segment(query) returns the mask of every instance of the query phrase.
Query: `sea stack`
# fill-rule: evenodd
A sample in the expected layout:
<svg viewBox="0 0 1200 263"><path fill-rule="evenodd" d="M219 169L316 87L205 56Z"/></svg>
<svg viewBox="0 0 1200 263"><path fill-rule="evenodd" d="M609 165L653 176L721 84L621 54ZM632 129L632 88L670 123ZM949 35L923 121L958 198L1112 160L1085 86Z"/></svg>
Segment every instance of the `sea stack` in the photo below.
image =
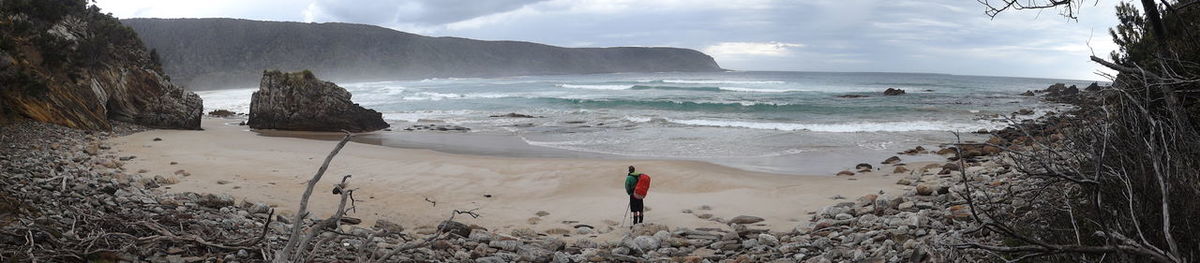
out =
<svg viewBox="0 0 1200 263"><path fill-rule="evenodd" d="M319 80L309 70L299 72L286 73L278 71L264 71L259 90L253 93L250 109L248 125L255 129L269 129L307 131L338 131L363 132L383 129L390 126L382 119L382 114L376 111L364 108L352 102L351 93L331 82Z"/></svg>

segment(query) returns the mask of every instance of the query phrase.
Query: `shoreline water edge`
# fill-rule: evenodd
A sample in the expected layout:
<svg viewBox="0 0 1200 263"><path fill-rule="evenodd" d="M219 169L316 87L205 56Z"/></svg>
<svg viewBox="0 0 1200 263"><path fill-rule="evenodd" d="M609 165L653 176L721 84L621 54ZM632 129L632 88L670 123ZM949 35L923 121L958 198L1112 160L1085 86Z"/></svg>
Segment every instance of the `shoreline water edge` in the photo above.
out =
<svg viewBox="0 0 1200 263"><path fill-rule="evenodd" d="M393 257L397 261L578 262L665 260L686 262L747 261L829 262L850 261L897 262L931 257L948 242L964 235L959 222L969 217L957 194L965 184L1021 186L1023 178L1004 162L1004 155L994 148L916 148L895 154L899 159L862 160L865 167L843 167L850 176L784 175L748 171L695 161L517 157L460 154L353 143L337 157L319 191L325 191L346 174L362 200L338 229L346 236L318 252L318 258L336 258L367 241L385 250L402 248L444 231L452 235ZM14 200L51 200L25 204L51 218L73 218L87 212L113 217L88 224L105 224L113 219L149 226L175 219L191 233L213 240L251 240L262 234L259 246L280 248L292 224L290 214L303 186L333 143L312 138L294 138L297 134L262 136L232 123L238 119L204 118L204 131L152 130L121 124L113 133L76 130L50 124L23 122L2 126L4 177L20 184L5 184ZM113 256L127 260L164 261L185 260L261 261L269 252L236 247L227 251L207 252L187 240L137 254L119 253ZM654 175L656 187L647 203L647 223L631 228L619 220L623 205L619 175L630 163ZM335 197L318 193L313 200L313 215L304 219L306 224L327 216L337 205ZM475 208L480 218L458 217L454 228L441 227L448 211ZM936 162L911 162L914 156L934 156ZM966 152L976 153L965 166L959 159ZM72 209L45 209L65 205Z"/></svg>

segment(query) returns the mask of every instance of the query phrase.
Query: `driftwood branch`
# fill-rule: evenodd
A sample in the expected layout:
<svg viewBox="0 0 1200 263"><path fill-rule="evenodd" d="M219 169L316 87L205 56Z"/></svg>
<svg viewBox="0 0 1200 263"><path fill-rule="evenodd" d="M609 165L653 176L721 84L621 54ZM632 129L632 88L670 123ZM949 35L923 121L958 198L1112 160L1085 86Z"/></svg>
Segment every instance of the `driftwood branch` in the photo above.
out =
<svg viewBox="0 0 1200 263"><path fill-rule="evenodd" d="M345 136L326 157L322 165L310 180L308 180L305 192L302 196L298 209L292 221L293 225L288 237L288 241L282 249L277 253L274 262L280 263L289 262L299 244L299 240L302 230L304 216L308 213L308 204L314 188L327 170L331 161L349 141L352 137L351 133L345 131Z"/></svg>

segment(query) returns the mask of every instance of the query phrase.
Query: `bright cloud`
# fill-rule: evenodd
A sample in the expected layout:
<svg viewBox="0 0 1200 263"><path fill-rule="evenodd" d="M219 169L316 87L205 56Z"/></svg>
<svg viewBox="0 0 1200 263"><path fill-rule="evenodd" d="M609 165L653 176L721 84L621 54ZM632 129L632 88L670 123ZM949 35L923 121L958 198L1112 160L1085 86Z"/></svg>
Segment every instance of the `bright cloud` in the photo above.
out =
<svg viewBox="0 0 1200 263"><path fill-rule="evenodd" d="M1011 11L991 19L983 14L984 7L976 1L946 0L582 0L208 0L97 0L98 7L119 17L224 17L281 21L367 23L420 34L494 40L520 40L570 47L639 46L668 46L700 50L714 57L723 68L743 70L859 71L922 72L960 74L1095 79L1094 71L1101 68L1086 58L1094 53L1103 56L1116 48L1105 32L1116 23L1113 7L1118 0L1101 0L1078 9L1079 20L1064 19L1053 11Z"/></svg>
<svg viewBox="0 0 1200 263"><path fill-rule="evenodd" d="M792 54L791 49L804 47L804 44L776 42L724 42L709 46L703 49L705 53L715 57L724 57L743 56L747 55L752 56L786 56Z"/></svg>

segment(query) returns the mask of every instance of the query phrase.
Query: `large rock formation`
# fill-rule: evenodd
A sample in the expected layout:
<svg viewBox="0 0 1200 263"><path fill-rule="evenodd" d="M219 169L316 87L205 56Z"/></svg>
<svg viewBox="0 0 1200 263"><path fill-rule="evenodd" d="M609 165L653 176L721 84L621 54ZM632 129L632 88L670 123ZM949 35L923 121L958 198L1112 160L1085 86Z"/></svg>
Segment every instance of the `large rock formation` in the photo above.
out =
<svg viewBox="0 0 1200 263"><path fill-rule="evenodd" d="M259 90L253 93L250 109L248 124L251 128L310 131L342 131L359 132L379 130L389 126L382 118L382 114L373 110L366 109L352 102L351 93L331 82L319 80L309 71L286 73L278 71L264 71Z"/></svg>
<svg viewBox="0 0 1200 263"><path fill-rule="evenodd" d="M196 89L210 89L252 86L264 69L294 71L309 69L321 73L324 79L335 81L359 81L446 77L483 77L630 72L707 72L722 71L713 58L698 51L689 49L657 47L568 48L518 41L487 41L450 37L428 37L370 25L339 23L306 23L258 21L235 19L208 18L204 19L129 19L121 21L132 27L145 42L161 54L166 70L177 82Z"/></svg>
<svg viewBox="0 0 1200 263"><path fill-rule="evenodd" d="M7 119L25 118L77 128L100 130L111 130L110 119L125 121L158 128L199 129L202 110L201 99L196 95L172 84L162 72L156 56L146 50L133 31L110 16L100 13L98 9L87 9L87 1L79 0L5 2L0 12L0 24L5 25L0 31L0 96L0 123Z"/></svg>

